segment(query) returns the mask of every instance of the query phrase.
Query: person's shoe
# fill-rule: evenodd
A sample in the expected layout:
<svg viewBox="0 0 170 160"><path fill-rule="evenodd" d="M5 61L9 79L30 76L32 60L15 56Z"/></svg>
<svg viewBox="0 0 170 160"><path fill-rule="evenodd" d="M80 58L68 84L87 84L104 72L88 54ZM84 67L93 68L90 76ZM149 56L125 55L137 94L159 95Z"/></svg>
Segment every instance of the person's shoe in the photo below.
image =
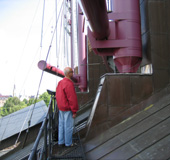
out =
<svg viewBox="0 0 170 160"><path fill-rule="evenodd" d="M77 143L73 143L69 146L65 146L68 147L73 147L77 146Z"/></svg>
<svg viewBox="0 0 170 160"><path fill-rule="evenodd" d="M62 144L58 144L58 147L64 147L66 145Z"/></svg>

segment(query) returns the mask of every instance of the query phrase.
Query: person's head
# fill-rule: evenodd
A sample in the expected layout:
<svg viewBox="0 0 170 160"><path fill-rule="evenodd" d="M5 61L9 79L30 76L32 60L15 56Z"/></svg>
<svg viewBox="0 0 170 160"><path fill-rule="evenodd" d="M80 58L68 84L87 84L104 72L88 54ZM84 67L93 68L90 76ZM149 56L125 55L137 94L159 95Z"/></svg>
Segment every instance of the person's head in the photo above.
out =
<svg viewBox="0 0 170 160"><path fill-rule="evenodd" d="M64 73L65 77L70 78L74 77L73 76L73 72L72 68L68 67L67 66L64 70Z"/></svg>

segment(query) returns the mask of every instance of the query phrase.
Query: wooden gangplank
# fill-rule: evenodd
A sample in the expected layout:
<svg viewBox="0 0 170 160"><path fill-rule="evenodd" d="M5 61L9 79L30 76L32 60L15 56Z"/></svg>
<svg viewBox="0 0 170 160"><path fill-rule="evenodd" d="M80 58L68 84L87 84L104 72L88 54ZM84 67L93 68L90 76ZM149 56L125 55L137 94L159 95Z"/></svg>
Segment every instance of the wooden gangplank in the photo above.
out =
<svg viewBox="0 0 170 160"><path fill-rule="evenodd" d="M119 124L111 128L94 138L88 141L84 144L84 148L86 155L87 159L125 159L169 159L170 157L170 99L170 94L160 100L156 103L148 106L142 111L131 117Z"/></svg>

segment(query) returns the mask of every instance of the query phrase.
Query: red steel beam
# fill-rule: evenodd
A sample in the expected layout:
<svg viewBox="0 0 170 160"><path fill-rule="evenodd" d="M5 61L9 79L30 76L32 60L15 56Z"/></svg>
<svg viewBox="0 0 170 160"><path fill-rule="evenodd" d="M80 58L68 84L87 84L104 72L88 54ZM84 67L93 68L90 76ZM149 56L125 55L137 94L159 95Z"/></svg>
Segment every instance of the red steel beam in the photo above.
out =
<svg viewBox="0 0 170 160"><path fill-rule="evenodd" d="M39 69L43 70L47 72L58 76L62 78L65 76L63 71L59 69L54 66L49 65L51 64L46 63L46 61L42 60L38 62L38 65Z"/></svg>
<svg viewBox="0 0 170 160"><path fill-rule="evenodd" d="M99 40L94 37L94 32L89 29L88 30L88 37L92 48L95 53L101 56L114 56L113 60L117 68L120 73L133 73L137 72L142 60L142 49L141 36L140 13L139 0L113 0L113 12L109 13L108 18L109 16L109 21L108 21L110 28L110 33L107 39ZM89 19L90 17L90 24L94 24L91 22L94 18L94 23L97 23L97 26L103 25L103 22L105 25L105 20L99 12L97 15L95 11L93 15L92 16L93 10L98 11L100 12L99 7L100 6L98 6L100 2L105 3L105 0L98 0L85 0L81 0L82 3L86 4L84 8L85 15L86 13L87 15L86 11L91 12L88 16ZM96 16L96 19L100 19L100 25L97 20L96 22L94 17ZM100 7L105 9L105 5L101 6ZM87 4L92 5L94 6L87 6ZM102 11L101 14L103 14Z"/></svg>
<svg viewBox="0 0 170 160"><path fill-rule="evenodd" d="M105 0L80 0L79 2L85 16L89 23L91 31L93 35L96 39L101 39L99 40L105 39L109 36L110 32L109 28L109 24L107 12L107 8L106 5Z"/></svg>
<svg viewBox="0 0 170 160"><path fill-rule="evenodd" d="M79 88L81 92L86 92L87 90L87 50L86 37L84 33L84 16L80 14L78 14L78 25L79 23L78 32L78 50L79 54L78 59L78 73L80 77L80 81ZM78 13L82 12L81 11L80 7L78 5Z"/></svg>
<svg viewBox="0 0 170 160"><path fill-rule="evenodd" d="M59 69L54 66L49 65L51 64L46 63L46 61L42 60L38 62L38 66L39 68L40 69L47 72L60 77L62 78L66 77L65 76L63 71ZM72 76L74 77L72 79L76 84L78 82L77 77Z"/></svg>

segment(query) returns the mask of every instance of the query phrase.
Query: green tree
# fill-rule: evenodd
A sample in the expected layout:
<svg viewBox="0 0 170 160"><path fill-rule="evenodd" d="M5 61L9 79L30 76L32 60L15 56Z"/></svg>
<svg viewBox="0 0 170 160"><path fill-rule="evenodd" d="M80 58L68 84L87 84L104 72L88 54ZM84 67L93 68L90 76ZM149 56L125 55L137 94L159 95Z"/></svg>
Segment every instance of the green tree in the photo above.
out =
<svg viewBox="0 0 170 160"><path fill-rule="evenodd" d="M20 101L20 99L16 97L10 97L5 103L3 107L0 108L0 117L2 117L17 111L21 109L31 105L35 103L35 99L34 98L30 98L29 100L24 99L23 101ZM36 103L42 100L44 100L44 101L48 107L48 105L50 100L50 95L46 92L45 92L41 95L40 95L36 102Z"/></svg>
<svg viewBox="0 0 170 160"><path fill-rule="evenodd" d="M26 104L25 103L20 101L19 98L15 97L12 97L8 98L8 99L5 103L3 107L1 109L0 114L1 116L5 116L12 113L25 107L26 107Z"/></svg>
<svg viewBox="0 0 170 160"><path fill-rule="evenodd" d="M39 101L44 100L44 101L48 107L50 100L51 96L47 93L49 92L44 92L43 94L39 96Z"/></svg>
<svg viewBox="0 0 170 160"><path fill-rule="evenodd" d="M42 100L44 100L45 104L46 102L47 107L50 101L51 96L47 93L49 92L45 92L38 97L40 98L37 98L37 100L33 98L30 98L27 103L27 106L29 106L38 102Z"/></svg>
<svg viewBox="0 0 170 160"><path fill-rule="evenodd" d="M28 101L27 106L29 106L35 103L35 102L34 98L30 98Z"/></svg>
<svg viewBox="0 0 170 160"><path fill-rule="evenodd" d="M28 104L28 100L26 99L24 99L23 102L24 104Z"/></svg>
<svg viewBox="0 0 170 160"><path fill-rule="evenodd" d="M12 99L12 103L15 105L20 105L21 103L20 99L16 97L13 97Z"/></svg>

